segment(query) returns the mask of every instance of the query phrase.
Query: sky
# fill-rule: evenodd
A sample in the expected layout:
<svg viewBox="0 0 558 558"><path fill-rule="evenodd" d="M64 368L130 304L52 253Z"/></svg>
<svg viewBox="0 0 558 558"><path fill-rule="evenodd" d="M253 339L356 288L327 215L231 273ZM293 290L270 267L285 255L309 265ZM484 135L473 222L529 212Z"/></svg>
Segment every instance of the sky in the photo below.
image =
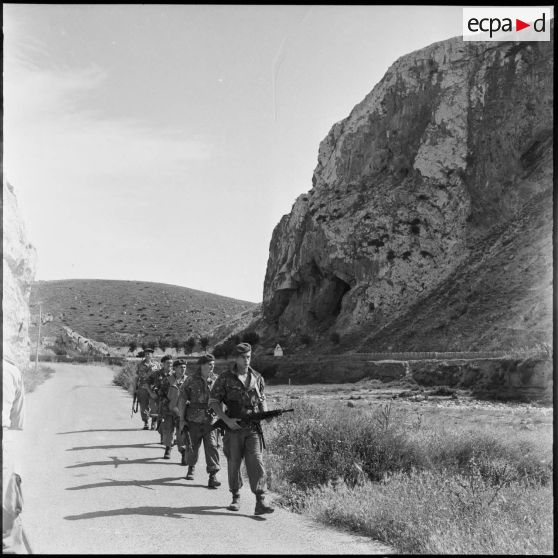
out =
<svg viewBox="0 0 558 558"><path fill-rule="evenodd" d="M261 302L272 231L283 215L289 213L296 198L311 189L319 145L334 124L348 116L400 56L462 33L462 8L457 6L171 5L3 4L4 59L4 177L14 187L27 232L38 253L37 280L86 278L149 281L177 285L253 302Z"/></svg>

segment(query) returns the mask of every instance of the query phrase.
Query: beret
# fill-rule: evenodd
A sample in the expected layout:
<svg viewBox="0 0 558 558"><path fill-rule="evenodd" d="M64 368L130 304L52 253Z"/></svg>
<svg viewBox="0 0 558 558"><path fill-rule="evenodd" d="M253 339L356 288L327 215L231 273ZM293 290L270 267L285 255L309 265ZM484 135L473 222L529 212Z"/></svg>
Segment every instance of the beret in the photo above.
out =
<svg viewBox="0 0 558 558"><path fill-rule="evenodd" d="M241 355L246 353L251 352L252 348L250 344L248 343L241 343L237 345L236 344L235 350L237 355Z"/></svg>
<svg viewBox="0 0 558 558"><path fill-rule="evenodd" d="M204 355L203 355L198 359L197 364L206 364L210 362L214 362L215 361L215 357L212 354L208 353Z"/></svg>
<svg viewBox="0 0 558 558"><path fill-rule="evenodd" d="M150 348L147 348L143 350L144 354L149 353L153 353L154 351L154 350Z"/></svg>
<svg viewBox="0 0 558 558"><path fill-rule="evenodd" d="M172 360L172 356L170 355L166 355L161 358L161 362L165 362L171 360Z"/></svg>
<svg viewBox="0 0 558 558"><path fill-rule="evenodd" d="M177 359L179 360L175 360L173 364L173 368L176 367L183 365L187 365L186 361L182 359Z"/></svg>

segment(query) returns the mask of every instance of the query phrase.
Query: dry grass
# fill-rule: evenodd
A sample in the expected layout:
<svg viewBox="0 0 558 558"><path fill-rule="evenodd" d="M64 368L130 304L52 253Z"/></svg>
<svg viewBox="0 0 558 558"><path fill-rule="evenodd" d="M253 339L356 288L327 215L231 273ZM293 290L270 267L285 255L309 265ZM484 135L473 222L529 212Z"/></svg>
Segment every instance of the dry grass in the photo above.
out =
<svg viewBox="0 0 558 558"><path fill-rule="evenodd" d="M446 472L425 470L394 474L380 483L366 482L356 487L327 485L308 494L305 500L304 510L311 516L325 523L345 527L394 546L399 553L420 554L553 554L553 506L552 491L540 485L517 484L494 486L483 480L480 474L469 476Z"/></svg>
<svg viewBox="0 0 558 558"><path fill-rule="evenodd" d="M552 444L552 409L516 404L494 404L470 401L470 405L438 407L440 403L412 404L408 402L352 400L361 406L348 409L347 402L326 389L316 396L285 394L285 389L268 394L272 407L295 407L294 415L286 415L266 426L267 462L270 487L279 493L284 506L310 515L326 523L346 527L394 546L400 553L552 553L552 481L553 467ZM341 397L360 397L347 388Z"/></svg>

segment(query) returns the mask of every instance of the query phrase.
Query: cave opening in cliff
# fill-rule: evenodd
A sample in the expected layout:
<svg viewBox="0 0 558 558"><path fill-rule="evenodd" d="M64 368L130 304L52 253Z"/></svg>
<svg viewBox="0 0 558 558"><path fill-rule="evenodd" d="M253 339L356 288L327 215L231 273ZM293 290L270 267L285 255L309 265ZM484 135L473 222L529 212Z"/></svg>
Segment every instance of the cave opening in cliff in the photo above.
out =
<svg viewBox="0 0 558 558"><path fill-rule="evenodd" d="M324 278L320 283L308 312L308 316L312 322L319 322L316 324L323 328L327 328L334 322L341 311L343 298L350 289L350 285L336 276Z"/></svg>
<svg viewBox="0 0 558 558"><path fill-rule="evenodd" d="M345 295L350 289L350 285L338 277L334 277L335 287L335 294L336 302L333 310L333 314L336 318L340 314L342 305L342 302Z"/></svg>

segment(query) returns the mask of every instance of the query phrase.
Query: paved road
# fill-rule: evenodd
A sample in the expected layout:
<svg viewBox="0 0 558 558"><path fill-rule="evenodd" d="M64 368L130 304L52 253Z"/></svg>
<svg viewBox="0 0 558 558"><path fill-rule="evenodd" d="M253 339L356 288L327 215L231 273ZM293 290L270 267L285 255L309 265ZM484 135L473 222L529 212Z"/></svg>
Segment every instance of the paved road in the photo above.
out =
<svg viewBox="0 0 558 558"><path fill-rule="evenodd" d="M25 439L23 488L25 500L23 518L34 552L61 554L103 553L181 554L185 553L230 554L388 554L390 549L369 539L324 527L303 517L278 508L271 516L253 516L254 498L246 482L241 492L241 512L226 511L231 497L226 485L226 461L219 476L223 484L218 490L207 490L203 451L200 456L202 466L195 481L185 481L185 468L180 465L175 447L171 461L162 460L163 449L156 432L139 430L141 423L137 415L130 419L131 398L125 391L112 384L113 370L100 366L55 364L56 373L34 392L28 395Z"/></svg>

